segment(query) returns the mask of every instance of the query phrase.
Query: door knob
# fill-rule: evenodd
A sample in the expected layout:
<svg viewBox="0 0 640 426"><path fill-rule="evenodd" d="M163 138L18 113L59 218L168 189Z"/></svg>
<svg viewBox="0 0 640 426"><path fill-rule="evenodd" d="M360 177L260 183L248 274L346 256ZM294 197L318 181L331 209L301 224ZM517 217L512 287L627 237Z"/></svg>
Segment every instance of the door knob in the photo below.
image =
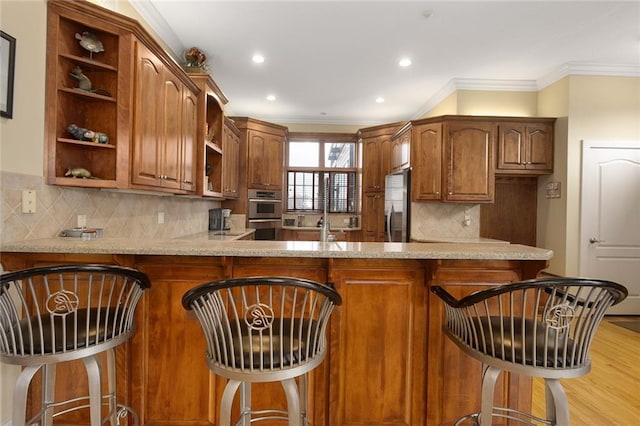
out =
<svg viewBox="0 0 640 426"><path fill-rule="evenodd" d="M601 240L600 240L594 237L591 237L589 240L590 244L601 243L605 241Z"/></svg>

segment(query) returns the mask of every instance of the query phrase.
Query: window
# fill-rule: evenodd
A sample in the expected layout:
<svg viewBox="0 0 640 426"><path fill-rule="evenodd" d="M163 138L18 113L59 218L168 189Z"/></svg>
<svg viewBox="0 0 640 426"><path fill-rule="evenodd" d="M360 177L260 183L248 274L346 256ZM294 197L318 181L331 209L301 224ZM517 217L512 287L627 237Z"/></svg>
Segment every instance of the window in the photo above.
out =
<svg viewBox="0 0 640 426"><path fill-rule="evenodd" d="M356 139L354 135L330 134L291 134L288 144L287 182L288 196L287 211L324 211L326 189L327 211L333 213L354 213L356 206ZM324 183L328 178L328 184Z"/></svg>

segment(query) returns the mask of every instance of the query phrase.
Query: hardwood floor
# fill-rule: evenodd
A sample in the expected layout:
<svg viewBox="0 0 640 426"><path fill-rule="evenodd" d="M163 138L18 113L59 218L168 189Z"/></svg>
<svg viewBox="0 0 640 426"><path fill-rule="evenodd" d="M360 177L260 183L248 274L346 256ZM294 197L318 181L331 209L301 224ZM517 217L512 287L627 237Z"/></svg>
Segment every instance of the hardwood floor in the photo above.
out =
<svg viewBox="0 0 640 426"><path fill-rule="evenodd" d="M640 317L613 317L606 317L601 324L594 339L590 352L592 363L592 371L581 378L563 380L562 383L569 401L571 426L634 426L640 424L640 333L632 331L611 323L611 321L622 321L639 320ZM542 380L535 379L533 389L533 410L535 415L544 417L544 384Z"/></svg>

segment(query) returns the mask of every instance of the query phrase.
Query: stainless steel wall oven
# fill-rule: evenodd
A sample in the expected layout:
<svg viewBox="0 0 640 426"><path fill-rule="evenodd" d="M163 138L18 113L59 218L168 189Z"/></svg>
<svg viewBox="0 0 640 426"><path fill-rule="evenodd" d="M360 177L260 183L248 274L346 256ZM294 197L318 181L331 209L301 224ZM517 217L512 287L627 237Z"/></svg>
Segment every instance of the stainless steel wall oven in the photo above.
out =
<svg viewBox="0 0 640 426"><path fill-rule="evenodd" d="M248 222L250 228L256 229L254 238L257 240L278 240L280 235L282 216L282 202L281 191L262 190L248 189Z"/></svg>

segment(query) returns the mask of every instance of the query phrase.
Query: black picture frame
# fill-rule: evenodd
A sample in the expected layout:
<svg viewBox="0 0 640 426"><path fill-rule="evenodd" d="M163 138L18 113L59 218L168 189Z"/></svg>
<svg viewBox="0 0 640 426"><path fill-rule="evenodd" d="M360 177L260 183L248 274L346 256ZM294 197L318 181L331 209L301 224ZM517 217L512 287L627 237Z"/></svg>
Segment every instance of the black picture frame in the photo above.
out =
<svg viewBox="0 0 640 426"><path fill-rule="evenodd" d="M14 73L15 69L16 39L3 31L0 31L0 117L13 118Z"/></svg>

